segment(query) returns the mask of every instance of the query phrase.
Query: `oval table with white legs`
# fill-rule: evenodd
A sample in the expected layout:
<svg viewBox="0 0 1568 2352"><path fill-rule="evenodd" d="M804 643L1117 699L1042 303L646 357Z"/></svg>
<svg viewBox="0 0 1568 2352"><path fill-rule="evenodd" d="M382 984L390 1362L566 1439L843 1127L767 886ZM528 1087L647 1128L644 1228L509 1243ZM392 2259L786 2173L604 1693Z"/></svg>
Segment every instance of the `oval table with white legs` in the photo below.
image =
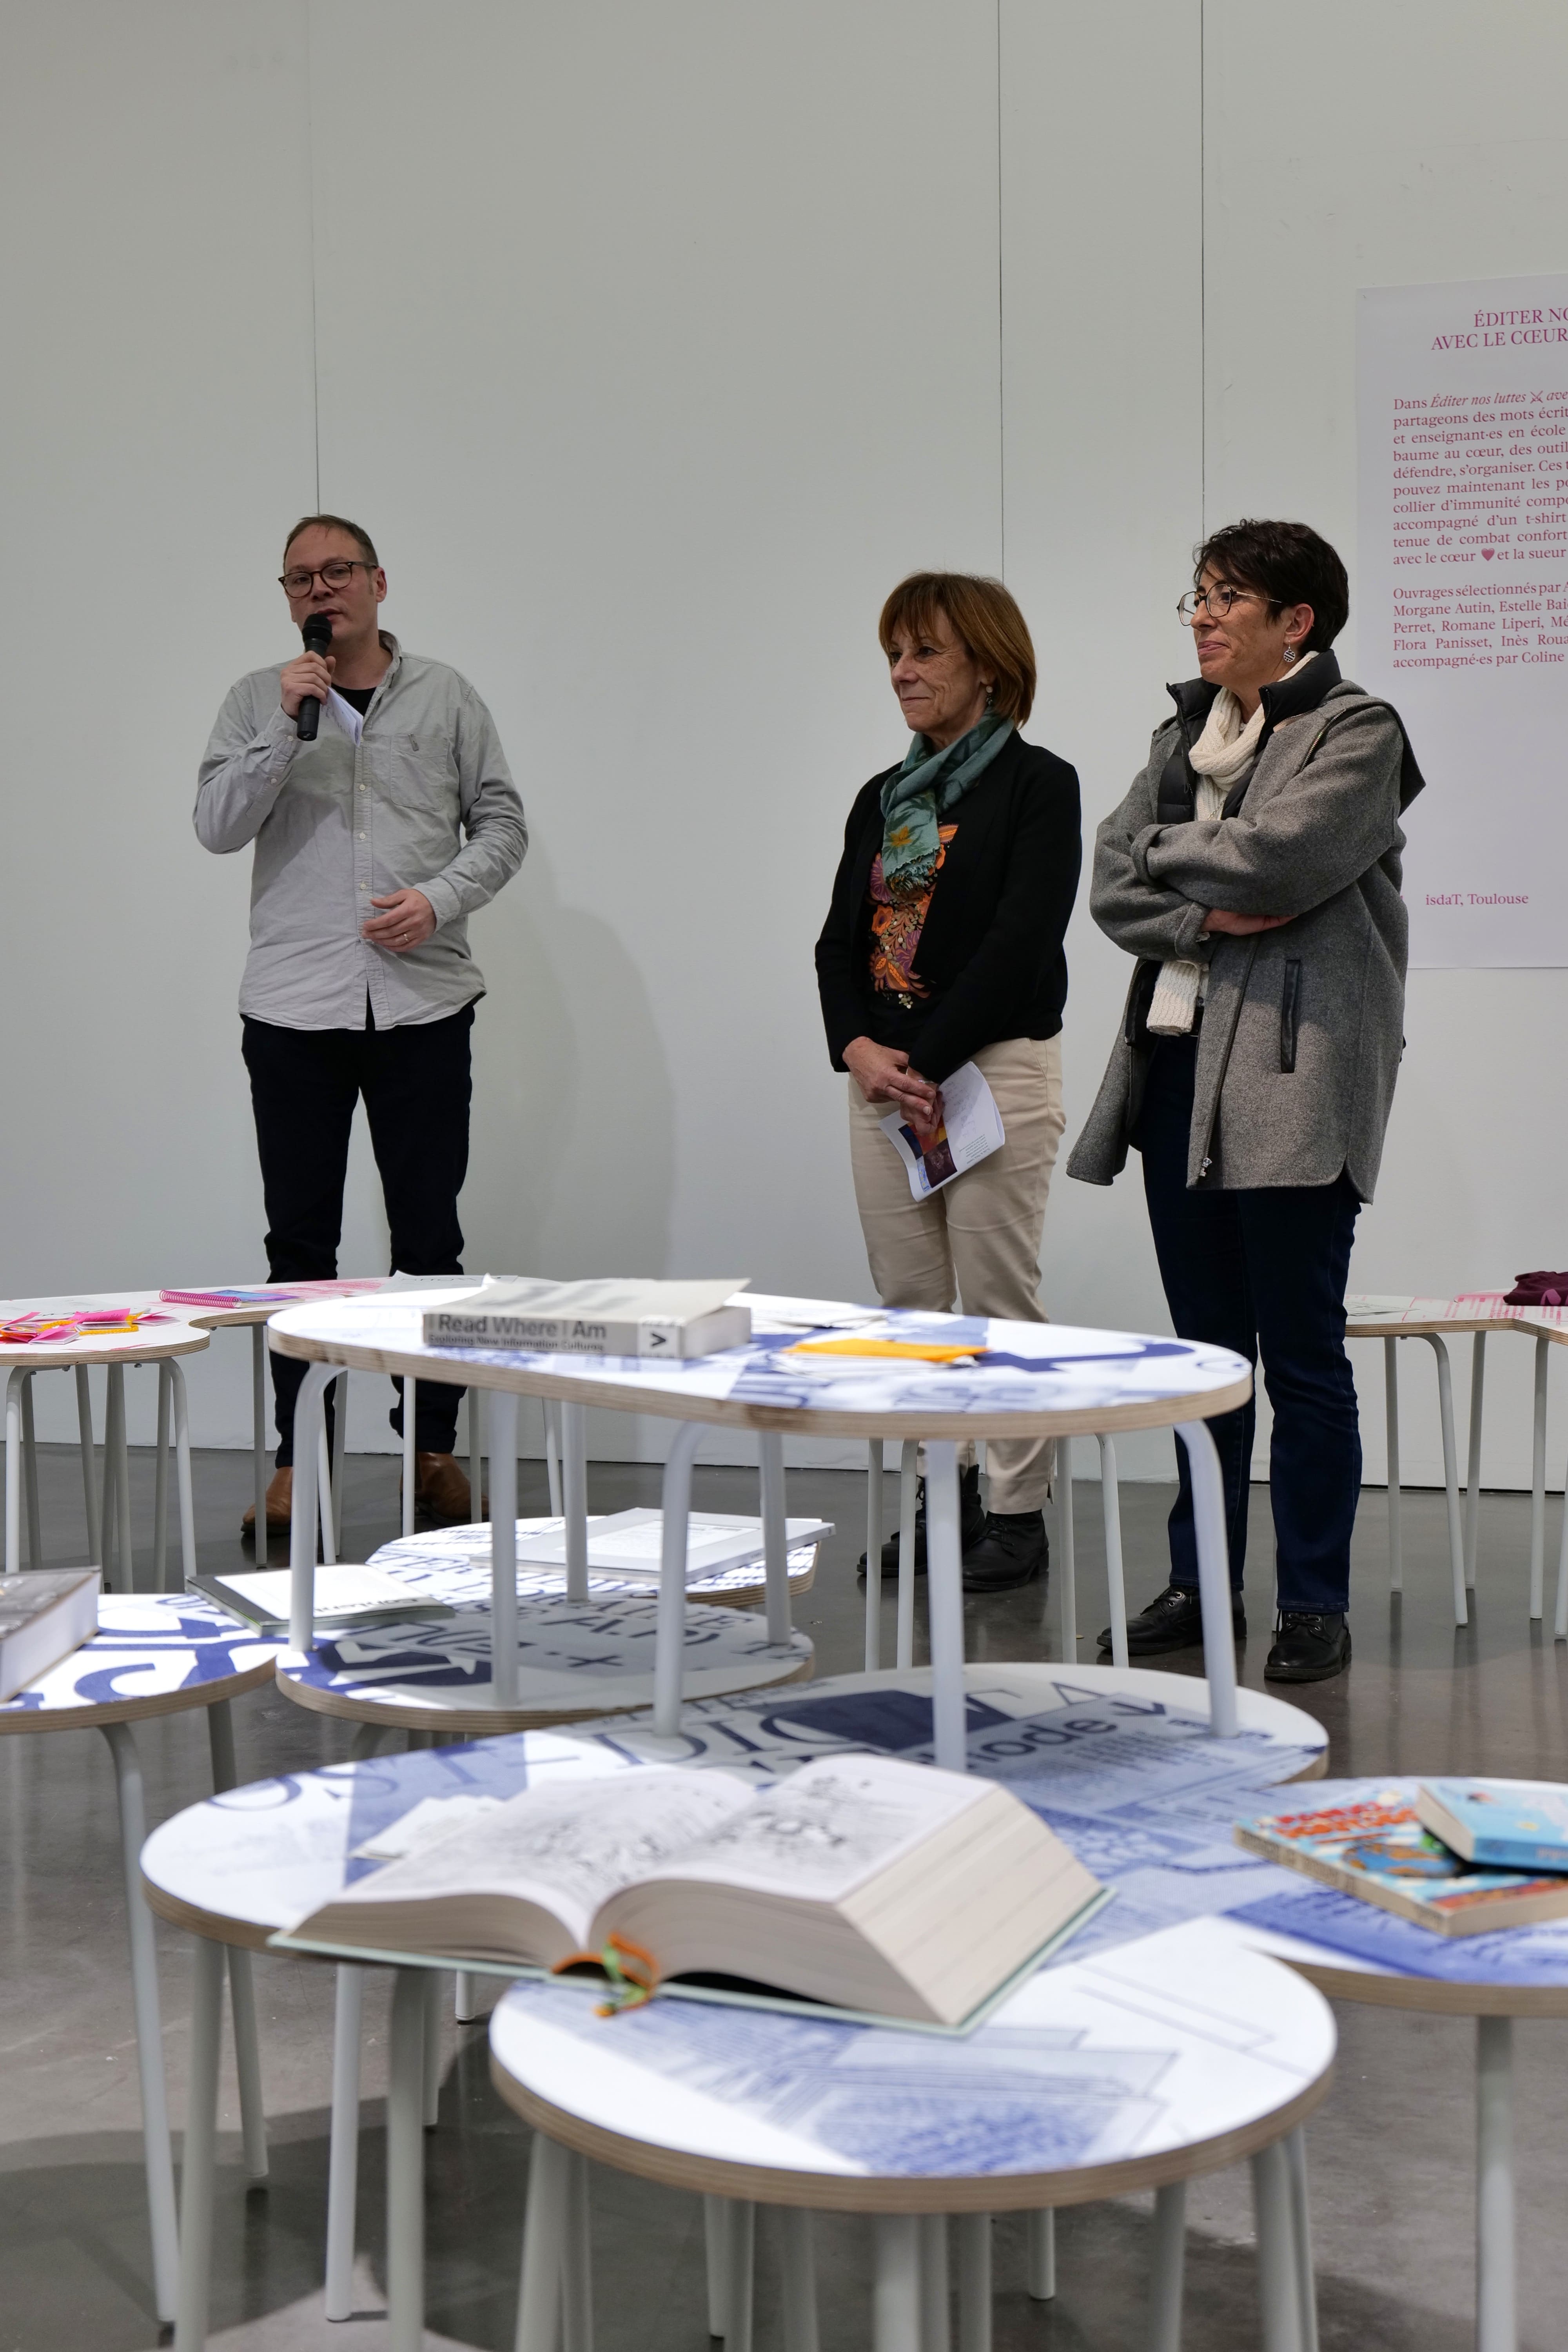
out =
<svg viewBox="0 0 1568 2352"><path fill-rule="evenodd" d="M120 1816L156 2308L165 2324L175 2316L178 2270L174 2172L169 2134L153 1921L143 1896L139 1861L147 1832L142 1769L133 1736L136 1722L198 1708L206 1710L215 1790L232 1790L237 1780L230 1700L270 1683L278 1647L242 1630L225 1613L196 1596L101 1596L97 1635L0 1707L0 1735L29 1737L94 1728L102 1731L113 1759ZM264 2178L268 2169L249 1955L237 1949L230 1971L247 2168L253 2178Z"/></svg>
<svg viewBox="0 0 1568 2352"><path fill-rule="evenodd" d="M1238 1407L1252 1392L1246 1361L1220 1348L1138 1335L889 1311L871 1330L821 1339L768 1332L745 1346L684 1364L425 1347L417 1305L378 1299L286 1310L269 1326L269 1345L309 1364L297 1409L310 1428L325 1388L344 1365L429 1380L458 1365L467 1384L489 1391L491 1424L493 1677L498 1704L512 1705L516 1691L515 1433L518 1398L531 1394L677 1422L664 1471L664 1555L659 1591L654 1706L657 1729L673 1738L682 1713L687 1538L692 1460L707 1428L748 1429L762 1440L765 1518L783 1526L783 1444L785 1435L922 1440L927 1456L929 1593L939 1761L961 1769L964 1741L957 1450L961 1440L1174 1427L1192 1467L1205 1636L1206 1702L1216 1735L1237 1728L1237 1692L1222 1483L1207 1420ZM314 1445L307 1440L295 1468L291 1647L302 1655L312 1635L315 1503ZM789 1642L789 1596L782 1540L770 1545L766 1618L771 1643ZM931 1360L931 1350L963 1351L955 1360Z"/></svg>
<svg viewBox="0 0 1568 2352"><path fill-rule="evenodd" d="M643 1760L719 1767L763 1785L816 1757L838 1750L877 1748L919 1759L934 1752L932 1675L923 1669L858 1675L700 1703L688 1709L677 1759L646 1719L562 1732L534 1731L373 1758L256 1783L189 1808L153 1833L142 1859L151 1908L198 1938L178 2352L198 2352L205 2338L216 2097L217 2017L223 1948L258 1949L373 1865L357 1853L426 1799L507 1798L546 1774L619 1771ZM1243 1689L1237 1734L1223 1742L1211 1733L1197 1681L1152 1671L1010 1665L965 1669L972 1769L1013 1779L1022 1769L1027 1801L1041 1803L1041 1782L1075 1821L1093 1823L1098 1810L1175 1811L1197 1802L1237 1808L1259 1788L1321 1772L1325 1742L1320 1726L1277 1698ZM400 2217L418 2203L423 2125L430 2111L430 1971L404 1967L394 2005L388 2189ZM359 2102L358 2027L363 1966L340 1969L328 2218L328 2309L349 2312ZM421 2343L424 2239L400 2221L388 2241L394 2352Z"/></svg>
<svg viewBox="0 0 1568 2352"><path fill-rule="evenodd" d="M30 1566L41 1567L44 1559L34 1435L33 1378L50 1370L72 1370L75 1377L89 1560L133 1590L132 1542L124 1385L126 1369L155 1362L159 1372L154 1512L154 1590L164 1584L169 1428L172 1404L182 1549L183 1583L196 1572L187 1396L180 1359L205 1350L210 1338L173 1309L159 1309L155 1293L122 1292L5 1301L0 1314L6 1321L26 1314L98 1310L123 1305L147 1318L143 1327L130 1331L92 1333L65 1343L0 1344L0 1369L6 1370L5 1573L17 1572L21 1560L21 1517L25 1488ZM102 1493L95 1475L93 1423L88 1373L98 1365L108 1369Z"/></svg>
<svg viewBox="0 0 1568 2352"><path fill-rule="evenodd" d="M1149 2343L1162 2352L1180 2344L1186 2180L1247 2158L1254 2176L1264 2352L1306 2352L1316 2337L1301 2126L1329 2090L1336 2038L1328 2003L1267 1958L1217 1943L1204 1921L1036 1975L970 2035L952 2039L790 2013L745 2012L676 1999L604 2017L593 1988L520 1982L506 1993L490 2021L491 2074L500 2095L533 2128L516 2352L591 2352L586 2159L727 2203L726 2352L752 2352L752 2259L757 2206L777 2209L782 2220L785 2352L810 2352L816 2340L809 2213L823 2210L875 2216L874 2352L949 2352L948 2217L957 2217L962 2352L990 2352L992 2215L1155 2191Z"/></svg>

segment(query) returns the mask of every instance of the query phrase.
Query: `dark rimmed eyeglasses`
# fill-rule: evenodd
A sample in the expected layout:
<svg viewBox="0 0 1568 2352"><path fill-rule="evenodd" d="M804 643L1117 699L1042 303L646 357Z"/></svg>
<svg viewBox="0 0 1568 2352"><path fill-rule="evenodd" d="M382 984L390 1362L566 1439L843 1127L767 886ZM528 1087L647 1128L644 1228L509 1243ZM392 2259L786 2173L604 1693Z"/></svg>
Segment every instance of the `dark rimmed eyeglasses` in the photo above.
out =
<svg viewBox="0 0 1568 2352"><path fill-rule="evenodd" d="M1226 583L1217 583L1208 589L1191 589L1178 602L1176 608L1180 619L1188 626L1194 625L1199 608L1205 609L1212 618L1219 619L1226 615L1237 599L1256 598L1258 593Z"/></svg>
<svg viewBox="0 0 1568 2352"><path fill-rule="evenodd" d="M348 585L353 570L362 568L367 571L373 568L365 560L334 559L314 570L300 567L289 569L279 576L279 582L291 600L298 600L310 593L314 581L319 577L327 589L337 590Z"/></svg>

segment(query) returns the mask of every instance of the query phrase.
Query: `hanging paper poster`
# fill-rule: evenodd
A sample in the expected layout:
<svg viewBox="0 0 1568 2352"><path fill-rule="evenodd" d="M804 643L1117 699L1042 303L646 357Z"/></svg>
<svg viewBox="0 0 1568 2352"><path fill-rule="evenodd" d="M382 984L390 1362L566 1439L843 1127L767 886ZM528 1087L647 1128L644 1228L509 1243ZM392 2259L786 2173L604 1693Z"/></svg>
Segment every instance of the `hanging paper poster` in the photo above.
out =
<svg viewBox="0 0 1568 2352"><path fill-rule="evenodd" d="M1404 719L1428 788L1410 811L1405 877L1413 967L1475 967L1568 965L1568 275L1362 290L1359 299L1360 549L1352 589L1359 682L1392 701Z"/></svg>

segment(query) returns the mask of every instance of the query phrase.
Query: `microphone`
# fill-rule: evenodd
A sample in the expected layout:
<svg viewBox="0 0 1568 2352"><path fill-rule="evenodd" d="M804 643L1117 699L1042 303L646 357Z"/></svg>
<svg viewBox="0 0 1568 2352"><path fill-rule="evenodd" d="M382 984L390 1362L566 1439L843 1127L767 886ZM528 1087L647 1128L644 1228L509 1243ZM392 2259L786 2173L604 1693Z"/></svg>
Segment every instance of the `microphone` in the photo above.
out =
<svg viewBox="0 0 1568 2352"><path fill-rule="evenodd" d="M301 632L304 648L308 652L325 653L331 641L331 622L328 615L313 612L302 624ZM321 704L317 698L308 696L301 698L298 715L297 732L300 741L314 741L317 737Z"/></svg>

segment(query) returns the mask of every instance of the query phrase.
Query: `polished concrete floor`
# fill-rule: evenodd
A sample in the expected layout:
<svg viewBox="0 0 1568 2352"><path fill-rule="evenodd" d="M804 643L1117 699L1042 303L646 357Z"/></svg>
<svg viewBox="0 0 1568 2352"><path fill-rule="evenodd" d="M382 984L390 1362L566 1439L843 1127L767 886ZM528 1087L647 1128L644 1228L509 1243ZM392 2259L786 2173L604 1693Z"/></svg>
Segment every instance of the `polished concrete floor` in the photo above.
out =
<svg viewBox="0 0 1568 2352"><path fill-rule="evenodd" d="M112 1777L105 1744L91 1732L0 1739L5 1900L0 2000L0 2352L140 2352L154 2344ZM1343 2006L1337 2084L1310 2134L1324 2352L1460 2352L1473 2341L1473 2026ZM1456 1769L1568 1777L1568 1651L1526 1622L1529 1502L1509 1495L1483 1500L1479 1591L1468 1632L1451 1625L1441 1497L1406 1496L1405 1599L1387 1595L1385 1497L1369 1491L1358 1522L1353 1668L1342 1680L1299 1694L1329 1729L1336 1772ZM225 2090L212 2342L227 2352L384 2347L380 2135L363 2142L358 2315L339 2326L324 2320L321 2294L331 1993L330 1971L263 1957L257 1963L273 2168L267 2188L246 2193L231 2084ZM429 2347L507 2347L511 2341L529 2136L489 2089L482 2026L448 2027L439 2128L429 2137ZM1056 2301L1027 2300L1019 2228L997 2225L996 2352L1131 2352L1142 2345L1149 2208L1135 2198L1063 2215ZM700 2216L694 2200L596 2171L595 2221L599 2352L700 2352L705 2339ZM1568 2022L1517 2028L1521 2345L1548 2352L1568 2333ZM1251 2352L1258 2335L1246 2172L1230 2170L1195 2185L1191 2196L1186 2343L1197 2352ZM819 1674L860 1664L863 1603L856 1575L864 1481L847 1474L791 1473L791 1506L840 1521L799 1618L816 1642ZM237 1705L242 1775L308 1768L342 1756L348 1730L260 1693ZM869 2344L868 2244L863 2227L828 2219L818 2233L824 2352ZM996 1658L1058 1655L1055 1597L1032 1590L967 1605L970 1655ZM139 1733L153 1820L201 1797L209 1784L202 1720L189 1716L145 1725ZM203 1566L237 1565L249 1457L212 1453L195 1464ZM396 1531L396 1463L356 1456L349 1463L344 1551L359 1558ZM1163 1521L1171 1490L1144 1486L1122 1492L1129 1588L1134 1608L1163 1583ZM174 2116L183 2109L190 1967L183 1937L161 1930L165 2050ZM73 1454L44 1450L47 1550L59 1564L82 1556L81 1490ZM1106 1614L1097 1493L1078 1488L1080 1660ZM1266 1491L1255 1488L1247 1681L1258 1684L1267 1649L1270 1550ZM590 1472L594 1508L657 1500L657 1472L602 1465ZM764 2227L759 2248L758 2352L779 2346L774 2246ZM700 1470L696 1495L714 1507L755 1508L751 1473ZM374 2007L367 2035L367 2121L378 2117L385 2009ZM138 1528L150 1522L151 1471L136 1461ZM525 1465L523 1509L547 1507ZM1196 1653L1165 1662L1196 1673Z"/></svg>

